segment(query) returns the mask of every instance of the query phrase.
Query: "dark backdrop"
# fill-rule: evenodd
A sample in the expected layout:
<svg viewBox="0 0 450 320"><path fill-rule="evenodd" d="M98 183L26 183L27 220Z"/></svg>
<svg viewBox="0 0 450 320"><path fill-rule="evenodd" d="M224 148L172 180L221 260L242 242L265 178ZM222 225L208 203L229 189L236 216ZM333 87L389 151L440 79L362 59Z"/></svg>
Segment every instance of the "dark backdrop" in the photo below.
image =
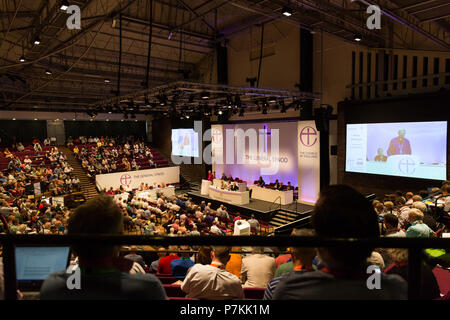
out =
<svg viewBox="0 0 450 320"><path fill-rule="evenodd" d="M115 137L120 136L120 137L133 135L134 137L146 140L146 122L144 121L104 121L64 121L66 139L69 136L75 137L84 136L88 137L91 136L106 136Z"/></svg>
<svg viewBox="0 0 450 320"><path fill-rule="evenodd" d="M340 102L338 105L338 182L353 186L363 193L375 193L379 196L399 190L416 192L434 186L440 187L443 181L438 181L368 174L354 173L345 172L345 162L346 124L357 123L409 122L432 121L449 121L450 92L446 91L441 91L436 93L419 95L412 95L407 97L391 98L377 101L357 102L359 101ZM447 179L449 179L449 136L449 132L447 132ZM448 124L447 131L450 129Z"/></svg>
<svg viewBox="0 0 450 320"><path fill-rule="evenodd" d="M0 144L4 146L11 145L14 141L18 142L27 143L33 142L31 141L36 138L41 141L47 137L47 122L40 120L0 120Z"/></svg>

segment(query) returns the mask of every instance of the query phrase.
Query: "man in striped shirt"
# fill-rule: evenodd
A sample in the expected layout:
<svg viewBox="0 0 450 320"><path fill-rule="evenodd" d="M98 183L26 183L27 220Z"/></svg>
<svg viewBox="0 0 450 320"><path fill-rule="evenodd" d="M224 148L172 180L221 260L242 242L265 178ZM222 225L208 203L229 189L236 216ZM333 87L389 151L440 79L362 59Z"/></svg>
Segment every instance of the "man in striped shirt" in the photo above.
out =
<svg viewBox="0 0 450 320"><path fill-rule="evenodd" d="M297 247L299 248L291 248L292 262L294 267L292 272L299 273L314 271L313 265L313 261L316 255L316 251L315 248ZM284 277L291 273L286 273L272 279L268 284L265 291L263 300L271 300L274 292L278 284ZM310 229L294 229L291 234L293 236L315 236L314 230Z"/></svg>

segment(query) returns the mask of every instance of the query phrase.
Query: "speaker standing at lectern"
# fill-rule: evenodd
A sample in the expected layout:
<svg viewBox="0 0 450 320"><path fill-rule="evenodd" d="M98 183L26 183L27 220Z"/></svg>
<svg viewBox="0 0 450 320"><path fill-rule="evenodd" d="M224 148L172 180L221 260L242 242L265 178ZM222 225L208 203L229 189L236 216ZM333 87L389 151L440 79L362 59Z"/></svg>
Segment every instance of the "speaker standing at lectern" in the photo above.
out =
<svg viewBox="0 0 450 320"><path fill-rule="evenodd" d="M388 156L395 155L400 155L407 154L411 155L411 148L409 140L405 138L406 130L402 129L398 131L398 137L392 139L388 148L387 153Z"/></svg>

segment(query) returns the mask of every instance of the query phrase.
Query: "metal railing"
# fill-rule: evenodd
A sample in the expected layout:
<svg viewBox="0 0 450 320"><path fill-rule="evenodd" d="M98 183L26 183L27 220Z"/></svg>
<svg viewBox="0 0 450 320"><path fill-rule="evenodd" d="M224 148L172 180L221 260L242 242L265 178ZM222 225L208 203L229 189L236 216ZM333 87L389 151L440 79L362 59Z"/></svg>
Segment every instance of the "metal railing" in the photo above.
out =
<svg viewBox="0 0 450 320"><path fill-rule="evenodd" d="M284 247L327 247L351 249L364 247L369 248L408 248L408 299L419 299L421 286L421 270L422 266L421 255L423 248L450 248L450 238L383 238L361 239L332 239L312 237L278 236L271 237L259 236L213 236L161 237L139 236L107 235L77 235L69 236L47 235L0 235L0 243L3 247L3 255L5 290L5 300L17 300L17 293L15 257L15 246L20 245L43 245L62 245L90 245L94 243L104 245L151 245L158 246L181 245L210 245Z"/></svg>

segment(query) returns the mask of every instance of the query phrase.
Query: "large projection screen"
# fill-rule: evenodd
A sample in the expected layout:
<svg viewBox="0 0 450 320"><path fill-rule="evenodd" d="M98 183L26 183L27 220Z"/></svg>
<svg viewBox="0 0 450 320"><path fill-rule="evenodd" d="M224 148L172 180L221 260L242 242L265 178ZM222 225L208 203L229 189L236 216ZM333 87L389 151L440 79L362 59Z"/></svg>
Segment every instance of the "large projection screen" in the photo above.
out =
<svg viewBox="0 0 450 320"><path fill-rule="evenodd" d="M297 137L298 121L287 121L285 122L247 123L216 125L212 125L212 142L213 170L216 171L216 177L220 178L224 172L227 176L231 174L233 178L237 177L251 185L261 176L267 184L273 182L277 179L285 184L289 182L294 186L298 186L298 154ZM245 140L244 156L247 163L237 163L237 139L234 134L238 132L240 130L248 134ZM274 165L278 161L276 173L268 175L262 174L262 168L267 168ZM256 132L257 143L251 143L248 137L252 131ZM278 130L279 138L276 148L279 152L276 152L274 143L275 137L273 134ZM256 160L251 164L249 159ZM230 160L230 152L234 154Z"/></svg>
<svg viewBox="0 0 450 320"><path fill-rule="evenodd" d="M347 124L346 131L346 164L345 171L350 172L384 175L436 180L447 180L447 121L434 121L431 122L372 123L368 124Z"/></svg>
<svg viewBox="0 0 450 320"><path fill-rule="evenodd" d="M191 129L172 129L172 155L174 156L195 157L199 157L199 140L198 133Z"/></svg>

